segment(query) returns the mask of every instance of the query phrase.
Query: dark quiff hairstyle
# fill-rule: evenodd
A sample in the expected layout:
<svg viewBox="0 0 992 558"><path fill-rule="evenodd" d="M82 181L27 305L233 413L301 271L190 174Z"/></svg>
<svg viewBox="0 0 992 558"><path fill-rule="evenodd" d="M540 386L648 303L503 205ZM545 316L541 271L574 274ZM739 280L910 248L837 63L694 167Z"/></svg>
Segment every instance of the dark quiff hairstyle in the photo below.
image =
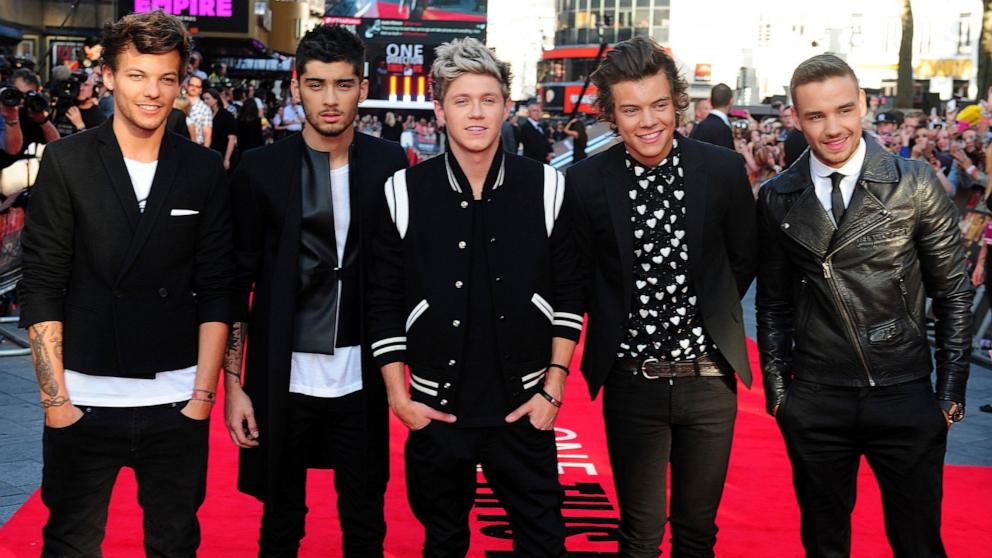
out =
<svg viewBox="0 0 992 558"><path fill-rule="evenodd" d="M613 123L613 112L615 107L611 87L616 84L625 81L637 81L663 72L667 78L671 87L672 101L676 109L679 122L683 119L683 113L689 105L688 84L681 75L673 58L653 39L639 36L616 44L613 49L607 54L598 68L592 73L591 78L598 89L596 103L600 113L598 118Z"/></svg>
<svg viewBox="0 0 992 558"><path fill-rule="evenodd" d="M179 74L180 80L184 77L192 45L192 38L185 26L177 17L166 14L160 9L151 12L129 14L116 21L105 24L101 41L103 47L102 60L112 71L116 71L118 58L122 52L132 47L142 54L164 54L176 50L180 56Z"/></svg>
<svg viewBox="0 0 992 558"><path fill-rule="evenodd" d="M321 25L306 33L299 43L296 51L295 60L297 75L302 77L307 63L312 60L325 63L346 62L352 65L356 76L360 79L364 78L365 46L359 37L342 26L336 25Z"/></svg>
<svg viewBox="0 0 992 558"><path fill-rule="evenodd" d="M795 92L798 87L810 83L821 82L833 77L852 77L857 87L859 82L855 73L849 65L837 56L830 54L822 54L810 58L800 63L794 71L790 84L790 95L795 103Z"/></svg>

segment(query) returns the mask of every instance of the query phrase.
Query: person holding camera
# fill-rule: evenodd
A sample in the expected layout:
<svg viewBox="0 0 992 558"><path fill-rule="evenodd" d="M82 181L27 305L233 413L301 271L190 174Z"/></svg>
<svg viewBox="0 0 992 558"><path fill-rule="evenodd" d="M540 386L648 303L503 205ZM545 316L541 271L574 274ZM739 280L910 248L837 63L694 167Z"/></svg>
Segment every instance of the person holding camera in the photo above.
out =
<svg viewBox="0 0 992 558"><path fill-rule="evenodd" d="M5 135L16 134L15 128L20 131L21 142L17 149L11 152L12 144L5 142L5 149L0 154L0 169L7 167L15 161L27 157L25 153L31 144L46 144L59 138L58 131L49 119L50 104L46 96L40 90L40 81L34 72L26 68L20 68L12 74L11 84L16 92L12 92L11 99L17 99L16 118L11 118L13 106L6 105L3 111L5 130Z"/></svg>
<svg viewBox="0 0 992 558"><path fill-rule="evenodd" d="M61 96L56 106L55 115L52 120L61 138L89 128L95 128L104 122L106 118L98 105L96 90L97 74L91 73L80 75L74 74L70 79L60 83L56 87L60 94L65 93L69 95Z"/></svg>

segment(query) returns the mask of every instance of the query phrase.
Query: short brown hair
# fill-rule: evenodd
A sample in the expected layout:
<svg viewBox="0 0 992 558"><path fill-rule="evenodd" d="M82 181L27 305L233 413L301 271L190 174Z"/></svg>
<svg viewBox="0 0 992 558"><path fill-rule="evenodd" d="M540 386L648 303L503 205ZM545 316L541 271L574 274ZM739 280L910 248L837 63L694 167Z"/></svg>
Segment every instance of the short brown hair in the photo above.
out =
<svg viewBox="0 0 992 558"><path fill-rule="evenodd" d="M113 71L117 71L117 57L126 50L133 47L141 54L164 54L174 50L179 52L180 60L179 77L183 78L191 51L192 39L187 29L177 17L166 14L161 10L151 12L129 14L116 21L105 24L101 41L103 62Z"/></svg>
<svg viewBox="0 0 992 558"><path fill-rule="evenodd" d="M790 95L795 103L795 91L800 86L811 83L824 81L832 77L851 77L857 86L859 82L854 70L845 62L837 56L830 54L821 54L808 59L799 64L794 71L790 84Z"/></svg>
<svg viewBox="0 0 992 558"><path fill-rule="evenodd" d="M600 112L599 119L613 122L614 100L611 89L613 85L625 81L637 81L664 72L671 87L672 98L675 105L679 122L683 117L683 113L689 105L688 87L687 83L678 70L675 60L653 39L639 36L616 44L613 49L607 54L598 68L592 73L591 78L597 89L596 104Z"/></svg>

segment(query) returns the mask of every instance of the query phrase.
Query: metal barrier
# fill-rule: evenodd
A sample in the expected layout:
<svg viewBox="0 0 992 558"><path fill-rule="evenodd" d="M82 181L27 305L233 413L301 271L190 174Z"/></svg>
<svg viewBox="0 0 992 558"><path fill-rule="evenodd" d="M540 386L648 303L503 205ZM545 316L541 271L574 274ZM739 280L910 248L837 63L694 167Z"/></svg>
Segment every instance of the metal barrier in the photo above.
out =
<svg viewBox="0 0 992 558"><path fill-rule="evenodd" d="M18 317L14 316L0 317L0 341L8 341L22 348L16 349L0 349L0 357L19 356L31 355L30 343L28 339L24 336L21 330L17 328ZM9 324L13 324L12 328Z"/></svg>

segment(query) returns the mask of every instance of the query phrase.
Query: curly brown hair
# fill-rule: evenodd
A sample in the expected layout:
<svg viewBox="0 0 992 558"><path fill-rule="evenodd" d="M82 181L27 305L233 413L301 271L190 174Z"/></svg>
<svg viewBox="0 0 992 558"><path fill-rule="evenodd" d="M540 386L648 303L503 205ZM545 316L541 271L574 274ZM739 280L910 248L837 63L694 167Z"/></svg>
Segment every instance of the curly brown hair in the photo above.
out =
<svg viewBox="0 0 992 558"><path fill-rule="evenodd" d="M178 51L180 58L179 77L184 77L191 50L192 38L185 26L177 17L165 14L161 9L145 13L133 13L125 16L114 22L109 22L105 24L101 41L102 47L102 61L113 71L117 71L117 57L127 49L133 47L141 54L164 54L174 50Z"/></svg>
<svg viewBox="0 0 992 558"><path fill-rule="evenodd" d="M679 71L676 62L666 50L652 38L639 36L616 44L613 49L605 57L600 65L591 75L591 79L597 88L596 104L600 112L599 119L613 123L614 100L611 88L615 84L625 81L637 81L663 71L671 86L672 99L676 109L679 124L683 121L685 111L689 105L688 84Z"/></svg>

